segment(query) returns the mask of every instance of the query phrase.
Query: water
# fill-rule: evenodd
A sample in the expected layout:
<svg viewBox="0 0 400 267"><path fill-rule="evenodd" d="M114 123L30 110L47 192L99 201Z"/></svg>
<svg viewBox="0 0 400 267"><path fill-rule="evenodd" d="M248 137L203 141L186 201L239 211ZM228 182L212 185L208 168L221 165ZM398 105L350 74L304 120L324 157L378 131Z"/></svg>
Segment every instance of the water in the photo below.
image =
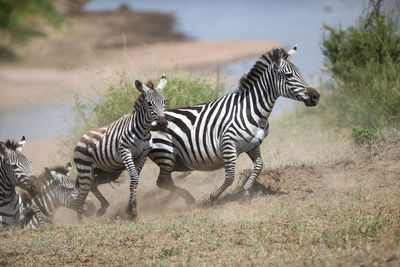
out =
<svg viewBox="0 0 400 267"><path fill-rule="evenodd" d="M217 0L189 1L175 0L166 1L162 0L141 1L137 0L92 0L84 7L84 11L99 11L116 10L123 2L136 11L156 11L173 13L177 19L175 29L192 38L199 40L276 40L281 41L290 46L299 44L299 51L292 61L303 71L306 79L312 80L313 73L318 73L322 66L323 57L321 52L320 45L323 29L323 24L349 26L358 18L363 8L367 6L367 2L362 0L341 0L337 1L325 0L309 0L305 1L289 0L284 1L278 0ZM248 69L244 69L240 72L247 72Z"/></svg>
<svg viewBox="0 0 400 267"><path fill-rule="evenodd" d="M0 111L0 140L10 139L19 140L24 135L29 140L53 138L64 134L68 127L66 123L66 117L74 105L73 101L68 102L46 104L29 106L22 108L14 108Z"/></svg>
<svg viewBox="0 0 400 267"><path fill-rule="evenodd" d="M176 18L175 30L197 40L279 40L291 46L298 43L299 49L293 61L302 71L306 79L315 84L318 80L323 61L320 45L323 29L322 24L347 26L354 23L361 12L362 8L366 6L366 1L356 0L343 0L339 1L321 0L296 1L262 0L211 0L195 1L171 0L167 1L161 0L144 1L134 0L92 0L84 7L84 11L109 11L116 10L123 2L136 11L156 11L173 13ZM74 103L47 104L16 109L4 110L0 112L0 139L10 138L19 139L23 134L30 140L57 137L68 128L65 124L65 117ZM223 66L222 71L238 78L248 71L257 59L249 58ZM293 101L279 98L272 115L293 109Z"/></svg>
<svg viewBox="0 0 400 267"><path fill-rule="evenodd" d="M323 64L323 56L320 48L323 32L323 23L332 26L340 25L346 27L354 23L367 5L367 1L361 0L343 0L339 1L323 0L309 0L305 1L289 0L285 1L277 0L217 0L190 1L174 0L165 1L161 0L144 1L136 0L92 0L83 8L87 12L117 10L121 4L126 4L134 11L155 11L173 13L176 19L175 30L191 38L199 40L278 40L291 47L297 43L299 48L297 53L292 60L302 72L305 79L313 85L318 84L322 76L321 71ZM236 61L223 67L222 71L238 78L249 71L258 57ZM272 116L294 108L293 100L279 98L274 108Z"/></svg>

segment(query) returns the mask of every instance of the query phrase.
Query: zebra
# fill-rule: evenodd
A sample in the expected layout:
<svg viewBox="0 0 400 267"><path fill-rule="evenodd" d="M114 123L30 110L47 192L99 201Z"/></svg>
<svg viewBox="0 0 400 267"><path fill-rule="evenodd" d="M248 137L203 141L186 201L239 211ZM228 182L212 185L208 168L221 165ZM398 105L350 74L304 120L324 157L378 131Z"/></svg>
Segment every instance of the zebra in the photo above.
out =
<svg viewBox="0 0 400 267"><path fill-rule="evenodd" d="M135 86L141 93L134 104L134 111L103 127L94 129L89 131L81 137L74 150L74 160L78 173L76 184L79 189L79 194L76 202L78 219L82 220L82 206L90 190L97 197L101 204L101 208L97 211L96 215L100 216L104 214L109 204L98 189L98 185L115 181L126 168L130 176L130 192L129 201L126 210L129 219L133 219L137 217L136 204L136 195L139 175L144 164L148 153L152 145L150 130L152 126L152 122L157 122L155 127L160 129L166 127L167 122L163 113L165 108L165 99L162 92L167 83L167 79L164 73L157 87L156 88L150 80L146 85L136 79Z"/></svg>
<svg viewBox="0 0 400 267"><path fill-rule="evenodd" d="M46 222L50 223L52 222L52 218L56 210L61 206L73 209L77 197L79 192L75 185L75 181L70 178L71 164L67 162L66 166L59 166L52 168L45 168L44 172L39 177L35 179L35 184L38 192L34 197L25 192L21 194L21 197L23 205L34 212L27 224L28 227L33 229ZM94 204L88 199L85 203L84 208L84 215L88 217L93 215L95 210Z"/></svg>
<svg viewBox="0 0 400 267"><path fill-rule="evenodd" d="M23 152L23 148L26 142L24 135L19 143L8 139L5 143L0 141L0 221L3 226L8 226L16 224L23 224L28 217L32 215L32 211L24 208L22 201L15 189L16 185L27 191L34 196L37 191L34 184L30 179L33 175L31 165L31 161L24 156Z"/></svg>
<svg viewBox="0 0 400 267"><path fill-rule="evenodd" d="M170 197L175 193L184 198L187 205L193 205L195 201L194 197L186 190L174 184L171 175L173 171L183 172L196 170L209 171L225 167L225 179L222 185L210 194L207 204L212 204L234 180L236 160L239 154L245 152L252 160L254 167L249 178L244 186L243 200L250 201L250 189L264 166L260 152L260 145L269 132L269 126L268 119L277 98L281 96L304 102L306 106L316 106L320 96L317 90L302 78L299 70L290 60L297 51L297 45L287 52L279 47L262 55L256 62L249 72L240 79L238 87L235 91L215 100L202 104L166 110L165 114L168 124L167 129L152 131L153 146L148 155L152 161L159 166L160 172L157 181L157 186L170 192Z"/></svg>

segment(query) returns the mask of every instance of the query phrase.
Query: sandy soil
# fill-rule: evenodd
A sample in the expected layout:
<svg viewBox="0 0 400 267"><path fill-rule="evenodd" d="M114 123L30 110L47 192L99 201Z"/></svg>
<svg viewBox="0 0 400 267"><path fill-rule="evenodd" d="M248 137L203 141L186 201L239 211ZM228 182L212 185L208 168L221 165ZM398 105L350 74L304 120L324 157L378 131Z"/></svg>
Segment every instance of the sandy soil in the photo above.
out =
<svg viewBox="0 0 400 267"><path fill-rule="evenodd" d="M273 47L284 46L280 42L240 41L206 42L190 41L162 43L145 46L140 46L123 49L111 49L98 56L94 57L87 65L72 69L49 66L37 66L16 65L0 67L0 110L8 108L51 102L63 101L77 96L82 97L89 97L94 96L93 86L106 77L113 79L119 79L121 73L125 71L136 73L141 77L146 78L155 73L163 72L167 73L178 66L184 69L208 69L214 72L217 67L239 59L260 55Z"/></svg>

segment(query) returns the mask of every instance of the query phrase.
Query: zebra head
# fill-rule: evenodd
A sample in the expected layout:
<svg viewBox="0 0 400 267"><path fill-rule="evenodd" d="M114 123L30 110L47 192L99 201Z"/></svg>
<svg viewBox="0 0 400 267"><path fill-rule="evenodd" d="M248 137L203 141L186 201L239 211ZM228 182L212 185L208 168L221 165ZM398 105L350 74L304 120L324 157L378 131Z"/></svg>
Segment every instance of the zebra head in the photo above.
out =
<svg viewBox="0 0 400 267"><path fill-rule="evenodd" d="M293 99L304 102L306 106L313 106L317 105L320 96L318 91L312 87L309 83L304 80L299 70L294 64L290 62L291 59L295 54L298 48L297 45L287 52L282 49L275 49L269 53L273 63L273 67L276 72L277 82L277 91L278 95Z"/></svg>
<svg viewBox="0 0 400 267"><path fill-rule="evenodd" d="M8 158L10 163L13 167L16 181L18 185L22 186L26 190L32 193L36 193L36 190L28 177L33 177L33 173L31 165L31 161L23 154L23 148L26 142L24 135L19 143L17 142L9 140L5 141L5 145L8 151L9 156Z"/></svg>
<svg viewBox="0 0 400 267"><path fill-rule="evenodd" d="M159 84L155 87L150 80L146 85L138 80L135 81L135 85L138 90L143 94L145 101L145 105L147 113L152 119L152 120L156 122L159 127L164 128L166 127L168 123L166 119L164 114L165 106L165 99L162 93L162 91L165 87L167 83L167 78L165 74L162 74Z"/></svg>
<svg viewBox="0 0 400 267"><path fill-rule="evenodd" d="M63 207L73 208L74 204L79 192L75 185L75 181L70 178L70 175L72 167L70 162L68 162L65 167L58 167L51 169L46 168L46 173L50 173L51 183L54 189L53 194ZM91 200L87 199L84 205L84 215L88 217L93 216L96 210L94 203Z"/></svg>

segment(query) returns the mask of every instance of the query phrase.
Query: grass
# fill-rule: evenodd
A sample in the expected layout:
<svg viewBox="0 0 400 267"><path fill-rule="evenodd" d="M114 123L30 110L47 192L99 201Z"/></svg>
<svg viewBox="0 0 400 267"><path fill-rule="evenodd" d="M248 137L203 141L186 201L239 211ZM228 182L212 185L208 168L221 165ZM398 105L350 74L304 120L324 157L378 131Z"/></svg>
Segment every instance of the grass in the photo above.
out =
<svg viewBox="0 0 400 267"><path fill-rule="evenodd" d="M283 166L263 173L258 181L265 185L278 185L280 194L257 195L249 205L233 201L207 209L199 207L187 211L183 202L173 206L156 201L152 202L152 197L144 196L145 184L150 184L154 196L162 199L163 193L154 190L154 181L146 180L146 175L141 179L138 221L132 222L110 215L100 220L87 220L84 224L60 225L50 225L38 230L13 228L0 230L0 244L1 264L18 265L30 265L34 262L40 265L144 265L148 266L171 265L269 265L277 266L322 265L375 265L398 264L400 260L400 202L398 195L400 184L398 177L400 163L394 159L400 155L398 151L397 156L382 154L383 159L377 160L358 158L320 163ZM210 192L208 187L194 174L177 183L194 192L197 200ZM127 196L127 186L122 184L124 192L101 189L112 204L116 205L116 197L122 195ZM209 188L215 188L223 180L211 179ZM124 209L126 202L111 209ZM150 175L153 165L143 171ZM277 176L279 181L271 181L271 175Z"/></svg>
<svg viewBox="0 0 400 267"><path fill-rule="evenodd" d="M220 208L208 210L196 210L169 218L159 218L152 216L144 216L137 223L115 220L104 223L77 225L66 227L52 226L36 231L14 229L1 232L3 261L13 265L37 263L42 265L55 264L94 264L117 265L133 264L138 265L193 264L241 265L245 264L276 265L318 265L330 262L334 264L369 263L369 251L398 253L398 243L400 236L400 211L398 202L372 202L360 201L349 206L345 200L334 204L324 202L305 208L297 208L289 204L288 208L274 210L272 216L258 217L235 221L226 221L221 214ZM259 199L256 208L266 206L267 198ZM377 256L380 262L388 260Z"/></svg>
<svg viewBox="0 0 400 267"><path fill-rule="evenodd" d="M92 128L103 126L133 111L133 104L139 93L134 84L134 80L138 79L145 83L147 80L139 78L134 73L126 73L121 76L119 83L106 82L96 89L98 96L97 98L84 100L76 99L72 114L74 127L70 130L73 137L80 137L82 133ZM221 81L220 73L197 76L190 75L177 69L167 74L168 83L163 93L166 99L166 109L202 103L218 98L224 89L223 77ZM151 79L156 86L161 77L154 77Z"/></svg>

